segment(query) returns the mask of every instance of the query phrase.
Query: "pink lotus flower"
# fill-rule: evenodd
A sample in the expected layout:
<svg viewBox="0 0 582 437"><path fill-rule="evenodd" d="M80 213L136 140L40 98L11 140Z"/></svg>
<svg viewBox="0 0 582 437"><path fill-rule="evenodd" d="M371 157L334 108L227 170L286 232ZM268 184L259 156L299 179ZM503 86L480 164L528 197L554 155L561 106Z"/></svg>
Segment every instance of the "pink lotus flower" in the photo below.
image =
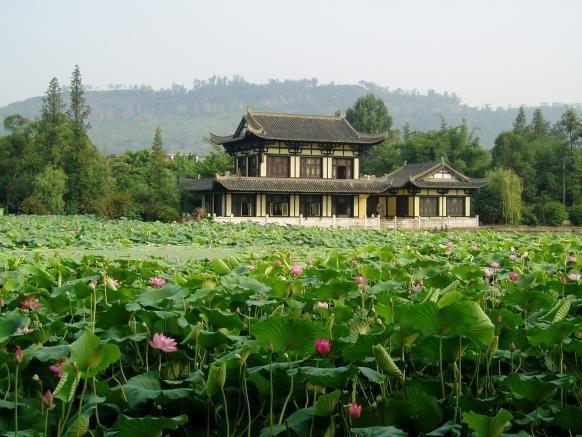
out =
<svg viewBox="0 0 582 437"><path fill-rule="evenodd" d="M153 277L151 278L149 278L148 283L150 286L159 288L163 287L166 283L165 279L161 278Z"/></svg>
<svg viewBox="0 0 582 437"><path fill-rule="evenodd" d="M450 241L448 242L447 243L447 248L452 248L454 245L454 243Z"/></svg>
<svg viewBox="0 0 582 437"><path fill-rule="evenodd" d="M50 390L47 390L43 396L42 401L43 404L45 408L50 409L53 403L54 399L53 395Z"/></svg>
<svg viewBox="0 0 582 437"><path fill-rule="evenodd" d="M177 344L175 340L160 333L155 333L152 340L149 343L152 348L159 349L165 352L169 353L177 351Z"/></svg>
<svg viewBox="0 0 582 437"><path fill-rule="evenodd" d="M329 307L329 303L321 301L319 301L315 304L314 308L317 309L328 309Z"/></svg>
<svg viewBox="0 0 582 437"><path fill-rule="evenodd" d="M489 277L493 275L493 270L489 268L483 268L483 272L486 277Z"/></svg>
<svg viewBox="0 0 582 437"><path fill-rule="evenodd" d="M5 302L3 298L0 298L0 308L2 308L5 304Z"/></svg>
<svg viewBox="0 0 582 437"><path fill-rule="evenodd" d="M508 276L511 281L515 281L519 280L519 276L520 277L518 273L511 271L513 272L509 272Z"/></svg>
<svg viewBox="0 0 582 437"><path fill-rule="evenodd" d="M365 283L365 279L364 277L360 275L355 277L354 280L357 284L361 285Z"/></svg>
<svg viewBox="0 0 582 437"><path fill-rule="evenodd" d="M579 273L575 273L573 272L568 274L568 279L571 281L576 281L580 280L581 276L581 274Z"/></svg>
<svg viewBox="0 0 582 437"><path fill-rule="evenodd" d="M577 263L577 260L576 256L570 256L567 261L569 263Z"/></svg>
<svg viewBox="0 0 582 437"><path fill-rule="evenodd" d="M20 302L20 308L25 309L32 310L36 310L40 309L43 305L36 299L34 299L34 295L30 295L26 297Z"/></svg>
<svg viewBox="0 0 582 437"><path fill-rule="evenodd" d="M511 261L515 261L517 258L518 257L514 254L510 254L508 257L509 260Z"/></svg>
<svg viewBox="0 0 582 437"><path fill-rule="evenodd" d="M14 354L14 359L17 364L21 364L22 363L24 359L24 355L25 355L21 348L18 345Z"/></svg>
<svg viewBox="0 0 582 437"><path fill-rule="evenodd" d="M275 265L280 266L282 263L283 262L279 259L276 259L274 262Z"/></svg>
<svg viewBox="0 0 582 437"><path fill-rule="evenodd" d="M111 278L107 278L107 283L110 288L114 291L118 291L117 290L120 286L120 281Z"/></svg>
<svg viewBox="0 0 582 437"><path fill-rule="evenodd" d="M411 287L412 291L415 293L417 293L422 290L423 286L421 283L413 283Z"/></svg>
<svg viewBox="0 0 582 437"><path fill-rule="evenodd" d="M64 373L62 367L63 360L60 360L55 363L55 364L48 366L48 369L55 374L56 377L60 379L63 375Z"/></svg>
<svg viewBox="0 0 582 437"><path fill-rule="evenodd" d="M303 270L300 264L296 263L295 263L291 266L290 271L290 273L295 276L298 277L302 275L303 274Z"/></svg>
<svg viewBox="0 0 582 437"><path fill-rule="evenodd" d="M470 250L475 251L479 250L478 249L478 246L475 244L473 244L470 246Z"/></svg>
<svg viewBox="0 0 582 437"><path fill-rule="evenodd" d="M22 328L17 328L16 331L17 334L27 334L33 332L33 329L32 329L27 326L26 326Z"/></svg>
<svg viewBox="0 0 582 437"><path fill-rule="evenodd" d="M362 409L362 405L356 403L352 403L350 406L349 412L349 416L354 419L356 419L360 417Z"/></svg>
<svg viewBox="0 0 582 437"><path fill-rule="evenodd" d="M495 269L494 270L494 271L498 269L500 266L501 265L497 262L493 261L490 264L491 268Z"/></svg>
<svg viewBox="0 0 582 437"><path fill-rule="evenodd" d="M323 338L320 338L316 340L315 345L315 350L321 355L326 355L330 352L332 347L332 343L328 340Z"/></svg>

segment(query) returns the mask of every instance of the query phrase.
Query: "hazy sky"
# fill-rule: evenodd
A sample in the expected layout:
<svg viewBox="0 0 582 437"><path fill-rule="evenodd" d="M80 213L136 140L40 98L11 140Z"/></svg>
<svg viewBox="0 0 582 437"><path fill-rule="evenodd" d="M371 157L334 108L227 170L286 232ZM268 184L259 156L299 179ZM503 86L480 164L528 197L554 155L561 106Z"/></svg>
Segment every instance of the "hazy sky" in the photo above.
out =
<svg viewBox="0 0 582 437"><path fill-rule="evenodd" d="M252 82L265 82L268 78L293 79L317 77L321 82L354 83L365 80L394 88L456 92L464 102L474 105L538 104L542 102L582 102L582 1L574 0L288 0L231 0L92 0L4 0L0 14L0 106L43 93L53 75L66 84L75 63L79 64L85 83L106 89L110 83L149 84L156 88L178 83L190 86L194 78L203 79L213 75L230 76L237 74Z"/></svg>

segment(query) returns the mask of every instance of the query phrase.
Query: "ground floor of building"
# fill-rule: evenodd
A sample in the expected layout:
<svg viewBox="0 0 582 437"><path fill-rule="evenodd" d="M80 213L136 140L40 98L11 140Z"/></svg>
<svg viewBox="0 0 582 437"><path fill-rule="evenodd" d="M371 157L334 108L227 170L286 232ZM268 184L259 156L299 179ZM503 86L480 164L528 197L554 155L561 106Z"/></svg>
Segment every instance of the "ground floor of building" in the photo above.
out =
<svg viewBox="0 0 582 437"><path fill-rule="evenodd" d="M367 218L378 217L382 218L447 217L471 217L471 195L463 190L439 190L425 189L412 193L407 190L398 190L384 195L354 194L273 193L217 192L204 193L198 206L204 208L204 214L218 217L266 217L315 218Z"/></svg>

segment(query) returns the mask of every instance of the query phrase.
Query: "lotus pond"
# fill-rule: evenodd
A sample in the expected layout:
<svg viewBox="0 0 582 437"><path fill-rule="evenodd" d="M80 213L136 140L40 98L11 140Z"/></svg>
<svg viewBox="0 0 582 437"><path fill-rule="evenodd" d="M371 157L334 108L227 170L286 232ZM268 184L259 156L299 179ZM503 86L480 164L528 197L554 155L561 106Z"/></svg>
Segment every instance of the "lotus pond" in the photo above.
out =
<svg viewBox="0 0 582 437"><path fill-rule="evenodd" d="M573 234L528 235L490 232L407 233L216 225L173 225L103 222L90 218L8 218L3 223L0 282L0 435L206 436L290 436L523 435L574 435L582 433L582 388L578 360L582 352L581 281L582 240ZM31 253L21 247L81 250L145 244L238 247L237 254L221 253L219 258L122 258L102 255L54 256L54 250Z"/></svg>

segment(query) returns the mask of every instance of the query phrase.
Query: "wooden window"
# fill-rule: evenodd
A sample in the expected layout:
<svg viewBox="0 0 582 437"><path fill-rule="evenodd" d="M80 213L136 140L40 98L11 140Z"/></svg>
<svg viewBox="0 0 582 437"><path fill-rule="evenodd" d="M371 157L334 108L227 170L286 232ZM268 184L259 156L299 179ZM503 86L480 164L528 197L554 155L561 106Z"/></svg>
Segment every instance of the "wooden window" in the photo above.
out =
<svg viewBox="0 0 582 437"><path fill-rule="evenodd" d="M237 168L236 169L236 174L242 176L246 176L247 174L247 157L237 157L236 164Z"/></svg>
<svg viewBox="0 0 582 437"><path fill-rule="evenodd" d="M420 216L429 217L435 217L439 215L439 197L420 197Z"/></svg>
<svg viewBox="0 0 582 437"><path fill-rule="evenodd" d="M300 166L300 177L305 178L322 178L322 159L318 157L301 157Z"/></svg>
<svg viewBox="0 0 582 437"><path fill-rule="evenodd" d="M353 178L353 159L345 158L333 158L332 163L332 177L336 179L349 179Z"/></svg>
<svg viewBox="0 0 582 437"><path fill-rule="evenodd" d="M353 196L332 196L332 214L336 215L336 217L353 217L353 204L354 206Z"/></svg>
<svg viewBox="0 0 582 437"><path fill-rule="evenodd" d="M248 167L247 176L251 177L255 177L258 176L258 159L256 155L253 155L248 157Z"/></svg>
<svg viewBox="0 0 582 437"><path fill-rule="evenodd" d="M256 194L233 194L232 199L232 207L233 215L240 217L250 217L255 216L255 212Z"/></svg>
<svg viewBox="0 0 582 437"><path fill-rule="evenodd" d="M258 162L256 154L251 156L237 157L236 162L236 173L242 176L257 176L258 170Z"/></svg>
<svg viewBox="0 0 582 437"><path fill-rule="evenodd" d="M300 198L300 214L306 217L321 217L322 203L322 197L315 195L301 195Z"/></svg>
<svg viewBox="0 0 582 437"><path fill-rule="evenodd" d="M451 216L455 217L464 216L465 214L465 197L446 197L446 204L447 216Z"/></svg>
<svg viewBox="0 0 582 437"><path fill-rule="evenodd" d="M290 156L279 156L267 155L267 176L270 177L288 178L290 175Z"/></svg>
<svg viewBox="0 0 582 437"><path fill-rule="evenodd" d="M289 216L289 195L267 195L266 199L267 205L267 213L271 216Z"/></svg>

